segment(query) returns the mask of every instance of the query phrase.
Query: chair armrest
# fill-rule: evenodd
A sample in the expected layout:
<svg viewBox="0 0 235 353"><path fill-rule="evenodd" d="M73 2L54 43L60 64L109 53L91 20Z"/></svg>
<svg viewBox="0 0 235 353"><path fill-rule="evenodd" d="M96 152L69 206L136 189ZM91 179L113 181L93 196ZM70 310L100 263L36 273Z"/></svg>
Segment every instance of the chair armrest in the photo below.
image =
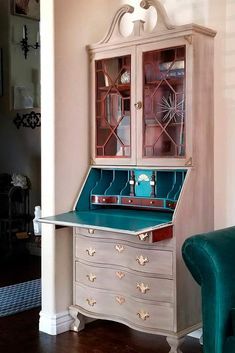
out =
<svg viewBox="0 0 235 353"><path fill-rule="evenodd" d="M203 331L204 353L223 353L223 346L227 337L231 335L231 308L235 307L235 227L232 227L213 232L199 235L188 238L183 245L182 250L183 257L186 264L196 281L201 285L202 301Z"/></svg>

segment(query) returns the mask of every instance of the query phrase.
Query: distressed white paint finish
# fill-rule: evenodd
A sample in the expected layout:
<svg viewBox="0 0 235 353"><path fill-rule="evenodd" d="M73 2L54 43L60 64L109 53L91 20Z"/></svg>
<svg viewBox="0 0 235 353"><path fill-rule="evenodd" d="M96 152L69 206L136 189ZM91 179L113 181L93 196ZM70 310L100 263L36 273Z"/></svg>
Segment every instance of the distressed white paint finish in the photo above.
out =
<svg viewBox="0 0 235 353"><path fill-rule="evenodd" d="M173 267L172 262L172 251L168 250L162 250L156 249L154 245L138 246L133 247L132 244L124 243L121 239L117 242L106 242L107 239L103 240L88 238L86 238L80 235L75 240L75 257L89 262L93 262L101 264L104 263L110 263L110 257L112 264L123 266L138 271L150 273L157 273L164 276L171 276ZM117 247L119 250L122 246L122 252L118 251ZM106 232L108 238L109 232Z"/></svg>
<svg viewBox="0 0 235 353"><path fill-rule="evenodd" d="M148 332L153 332L165 335L171 347L170 353L181 352L179 347L182 341L181 337L201 325L199 288L195 283L185 266L182 259L181 250L184 239L193 234L213 230L214 226L213 212L214 208L213 149L213 135L214 131L213 116L214 111L213 96L213 77L214 73L213 60L213 39L215 31L194 24L172 27L158 1L141 1L142 6L148 8L151 4L158 12L158 22L151 33L146 32L141 21L135 23L133 31L128 38L122 37L119 31L120 19L126 11L117 12L106 37L100 42L89 47L93 70L93 91L94 89L94 60L113 56L122 55L123 50L130 49L134 52L132 59L135 63L135 78L136 94L134 103L142 99L142 56L143 52L182 45L186 45L186 133L186 159L158 159L145 161L142 155L142 114L137 112L134 116L136 124L137 139L133 149L137 148L137 160L133 162L138 165L189 166L187 177L176 208L173 220L174 235L170 244L173 248L171 252L156 249L153 244L138 246L131 244L127 244L123 241L116 244L106 235L86 236L75 236L74 261L78 261L76 265L76 275L74 279L74 304L82 314L93 317L111 319L123 322L132 327ZM95 270L96 266L103 267L103 276L110 276L104 264L112 266L119 271L137 271L141 273L142 281L138 286L142 288L150 288L145 283L150 275L159 278L165 278L171 274L173 282L173 301L166 303L172 309L168 312L153 312L149 301L154 302L154 296L150 294L147 301L141 299L141 309L137 311L138 303L134 301L130 302L129 297L132 290L128 291L121 284L118 293L115 284L116 277L105 283L94 281L94 285L78 282L79 261L86 262ZM102 163L103 159L95 160L95 145L93 140L93 158L95 162ZM155 307L164 306L164 302L155 299ZM104 164L115 164L115 159L106 159ZM141 321L138 323L133 316L134 310ZM114 299L116 295L120 295L117 307ZM166 254L171 254L171 260L166 258ZM95 113L93 109L93 124L95 120ZM157 317L151 322L152 314ZM157 292L157 279L154 286ZM93 106L95 101L93 92ZM95 135L93 126L93 139ZM112 239L114 235L110 232Z"/></svg>
<svg viewBox="0 0 235 353"><path fill-rule="evenodd" d="M112 284L112 288L117 292L119 291L121 286L123 291L129 295L137 298L168 302L168 303L173 301L173 282L171 279L163 278L154 278L147 275L144 280L140 274L129 269L122 270L118 267L109 264L107 269L104 263L100 266L85 263L81 261L76 261L75 266L75 281L84 285L87 285L93 288L95 287L109 290L111 282Z"/></svg>
<svg viewBox="0 0 235 353"><path fill-rule="evenodd" d="M77 283L75 287L75 303L81 313L87 313L87 316L108 319L125 323L129 326L139 330L141 330L153 333L156 329L159 333L161 329L163 330L173 330L173 306L167 303L135 300L135 298L127 294L121 293L113 293L109 291L104 291L101 289L90 289L87 287ZM117 300L117 298L123 298L123 300Z"/></svg>

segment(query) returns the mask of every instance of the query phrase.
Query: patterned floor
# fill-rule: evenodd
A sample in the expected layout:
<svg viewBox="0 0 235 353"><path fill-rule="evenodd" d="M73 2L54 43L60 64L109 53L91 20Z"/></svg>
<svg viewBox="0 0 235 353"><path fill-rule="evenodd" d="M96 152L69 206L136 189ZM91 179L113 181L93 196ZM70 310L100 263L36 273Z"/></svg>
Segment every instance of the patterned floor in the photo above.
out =
<svg viewBox="0 0 235 353"><path fill-rule="evenodd" d="M8 316L14 314L31 309L32 308L39 307L41 304L41 279L36 279L31 281L23 282L18 284L7 286L0 288L0 317Z"/></svg>

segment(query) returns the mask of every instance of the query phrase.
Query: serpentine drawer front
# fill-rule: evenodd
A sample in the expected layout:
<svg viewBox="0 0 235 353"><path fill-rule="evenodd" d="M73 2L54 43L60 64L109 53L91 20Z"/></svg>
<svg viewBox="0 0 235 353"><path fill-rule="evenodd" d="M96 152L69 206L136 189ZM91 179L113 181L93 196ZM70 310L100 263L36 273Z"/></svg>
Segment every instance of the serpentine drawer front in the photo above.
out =
<svg viewBox="0 0 235 353"><path fill-rule="evenodd" d="M75 281L80 284L99 289L117 291L121 290L126 295L137 298L169 302L173 302L173 280L153 277L149 277L145 273L144 276L136 272L121 268L116 267L112 268L101 266L86 264L76 260L75 265Z"/></svg>
<svg viewBox="0 0 235 353"><path fill-rule="evenodd" d="M149 243L154 243L160 247L164 244L159 240L166 240L170 243L173 233L173 225L169 225L152 231L144 232L140 233L136 235L132 235L124 233L119 233L102 230L93 229L85 228L81 228L75 227L75 234L87 236L95 238L103 238L114 239L131 242L132 243L142 244ZM167 245L165 241L164 246Z"/></svg>
<svg viewBox="0 0 235 353"><path fill-rule="evenodd" d="M114 293L93 288L91 289L85 286L75 284L75 305L77 305L85 312L83 313L90 312L98 317L115 320L116 319L133 325L134 327L139 328L143 327L147 329L154 329L173 330L173 308L171 304L137 300L132 297L126 295L122 292L118 292Z"/></svg>
<svg viewBox="0 0 235 353"><path fill-rule="evenodd" d="M77 228L79 227L75 228L75 234L78 235L88 236L89 237L102 239L113 239L118 241L122 240L123 241L128 241L128 242L140 244L144 243L151 243L151 232L147 232L147 234L143 238L139 236L130 235L125 233L119 233L101 230L85 228Z"/></svg>
<svg viewBox="0 0 235 353"><path fill-rule="evenodd" d="M143 248L135 246L131 246L125 243L115 241L106 242L102 240L93 239L80 236L75 236L75 256L79 259L99 264L108 263L111 265L116 265L138 271L158 274L163 275L172 276L173 272L173 255L172 251L154 249L154 246L151 246Z"/></svg>

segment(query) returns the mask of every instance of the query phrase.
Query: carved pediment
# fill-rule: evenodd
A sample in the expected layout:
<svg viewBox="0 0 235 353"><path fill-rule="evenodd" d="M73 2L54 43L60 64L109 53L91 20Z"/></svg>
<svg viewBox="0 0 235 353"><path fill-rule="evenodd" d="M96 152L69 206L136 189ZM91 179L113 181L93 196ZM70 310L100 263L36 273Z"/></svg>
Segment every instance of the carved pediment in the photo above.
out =
<svg viewBox="0 0 235 353"><path fill-rule="evenodd" d="M144 25L145 21L139 20L133 21L133 29L131 33L128 37L124 37L121 31L120 25L122 19L125 14L129 13L129 14L134 12L134 7L130 6L131 5L126 4L119 9L116 13L111 23L110 27L108 31L104 37L98 44L102 44L107 43L116 42L121 39L133 38L138 37L145 34ZM151 6L155 8L156 12L156 23L152 31L152 33L159 31L166 30L170 30L176 28L171 23L164 7L159 0L142 0L140 3L140 7L146 10L150 8Z"/></svg>

